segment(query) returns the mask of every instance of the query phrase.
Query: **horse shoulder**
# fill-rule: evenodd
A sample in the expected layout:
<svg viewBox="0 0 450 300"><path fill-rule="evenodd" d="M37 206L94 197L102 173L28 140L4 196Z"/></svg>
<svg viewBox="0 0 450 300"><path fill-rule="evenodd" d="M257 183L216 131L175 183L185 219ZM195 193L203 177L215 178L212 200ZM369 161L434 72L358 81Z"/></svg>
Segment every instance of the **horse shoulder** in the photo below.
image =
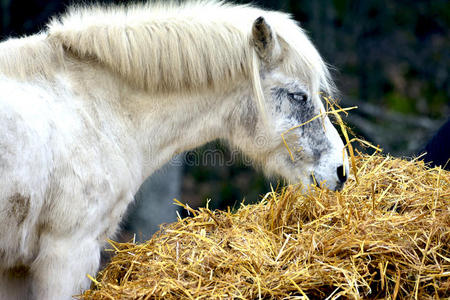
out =
<svg viewBox="0 0 450 300"><path fill-rule="evenodd" d="M11 80L1 79L0 84L0 149L0 228L1 233L0 240L0 264L5 267L14 265L19 256L23 262L32 257L37 245L34 225L38 217L44 202L44 197L52 162L51 154L48 150L50 129L48 122L36 116L45 112L45 105L41 106L35 102L39 100L39 93L35 94L37 90L32 87ZM30 102L36 104L30 106Z"/></svg>

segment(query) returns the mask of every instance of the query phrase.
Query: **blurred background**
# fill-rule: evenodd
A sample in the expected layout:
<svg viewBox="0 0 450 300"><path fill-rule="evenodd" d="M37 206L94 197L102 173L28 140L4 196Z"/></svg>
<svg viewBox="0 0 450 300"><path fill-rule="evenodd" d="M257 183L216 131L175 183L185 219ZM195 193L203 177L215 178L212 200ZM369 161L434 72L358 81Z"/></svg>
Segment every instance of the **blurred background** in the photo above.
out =
<svg viewBox="0 0 450 300"><path fill-rule="evenodd" d="M413 157L420 153L426 143L450 116L450 87L449 83L450 51L450 4L448 0L423 1L351 0L281 0L261 0L252 2L266 8L290 12L307 32L323 57L333 67L333 74L340 92L339 98L341 106L359 106L345 120L356 135L382 147L385 152L397 156ZM176 221L177 207L172 204L173 197L193 207L204 205L211 198L209 206L213 208L237 208L244 198L246 203L258 201L260 196L279 183L266 180L260 172L250 167L245 158L217 140L203 147L180 155L144 183L129 210L128 217L123 224L124 231L122 239L128 239L135 233L138 240L148 239L161 223ZM80 1L42 0L0 0L0 40L35 33L43 30L50 17L62 13L72 3L80 3ZM96 1L104 3L120 1ZM242 4L249 1L234 1ZM177 211L183 217L184 211Z"/></svg>

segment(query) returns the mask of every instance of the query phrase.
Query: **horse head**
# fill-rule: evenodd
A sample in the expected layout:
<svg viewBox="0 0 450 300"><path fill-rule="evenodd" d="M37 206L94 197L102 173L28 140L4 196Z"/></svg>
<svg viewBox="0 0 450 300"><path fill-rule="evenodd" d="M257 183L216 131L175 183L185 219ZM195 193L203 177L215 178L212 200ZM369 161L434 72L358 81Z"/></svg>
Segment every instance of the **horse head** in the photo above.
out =
<svg viewBox="0 0 450 300"><path fill-rule="evenodd" d="M305 38L303 47L298 53L303 50L307 50L308 64L302 63L304 69L300 72L285 71L291 60L298 58L286 40L280 38L263 17L258 17L253 24L251 38L254 48L254 55L259 67L254 72L255 97L260 107L260 117L249 136L251 141L247 144L241 141L238 143L248 145L244 152L255 160L259 161L267 173L280 175L292 183L302 182L304 188L311 184L325 186L332 190L341 190L348 176L349 167L346 150L340 137L326 113L321 98L320 89L330 89L329 75L325 65L310 41Z"/></svg>

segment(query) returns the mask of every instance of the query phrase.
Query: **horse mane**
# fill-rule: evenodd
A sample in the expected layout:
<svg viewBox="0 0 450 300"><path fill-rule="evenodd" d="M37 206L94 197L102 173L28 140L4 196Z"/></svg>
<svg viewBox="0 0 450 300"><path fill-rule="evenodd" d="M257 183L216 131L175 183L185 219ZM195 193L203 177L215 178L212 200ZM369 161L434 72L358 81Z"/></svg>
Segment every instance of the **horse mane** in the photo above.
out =
<svg viewBox="0 0 450 300"><path fill-rule="evenodd" d="M32 77L37 78L50 78L54 73L54 68L52 67L60 61L60 57L58 57L58 51L55 52L51 44L48 43L46 39L46 34L42 33L28 37L16 38L11 38L0 43L0 73L9 76L19 78L22 80Z"/></svg>
<svg viewBox="0 0 450 300"><path fill-rule="evenodd" d="M235 5L212 1L193 1L184 3L169 2L138 4L123 6L102 6L72 7L66 14L53 20L48 26L48 39L79 57L93 59L117 73L125 80L137 87L154 92L177 91L191 91L208 88L220 88L228 83L235 82L248 78L252 79L252 74L259 73L259 65L254 64L254 50L251 41L251 28L254 20L260 16L265 18L277 34L284 52L281 68L287 73L304 78L311 86L312 92L322 90L331 93L333 85L327 67L314 47L302 30L287 14L263 10L249 5Z"/></svg>

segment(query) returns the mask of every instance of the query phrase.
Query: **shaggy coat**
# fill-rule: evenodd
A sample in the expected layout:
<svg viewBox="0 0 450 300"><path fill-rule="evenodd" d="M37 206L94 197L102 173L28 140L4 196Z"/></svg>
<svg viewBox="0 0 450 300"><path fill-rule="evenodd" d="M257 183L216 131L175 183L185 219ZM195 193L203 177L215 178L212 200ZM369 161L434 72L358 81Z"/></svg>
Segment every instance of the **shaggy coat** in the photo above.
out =
<svg viewBox="0 0 450 300"><path fill-rule="evenodd" d="M0 43L0 299L68 299L90 286L87 274L95 276L99 263L99 253L106 240L114 235L122 216L142 182L176 154L219 138L240 149L268 173L280 175L294 183L324 185L331 189L341 189L349 170L343 143L326 115L307 122L325 111L318 92L332 93L333 86L324 62L304 33L286 14L262 10L251 6L239 6L213 2L190 2L185 4L152 4L123 7L75 7L60 18L55 18L41 34ZM285 136L293 154L289 154L280 135L291 127L303 124Z"/></svg>

